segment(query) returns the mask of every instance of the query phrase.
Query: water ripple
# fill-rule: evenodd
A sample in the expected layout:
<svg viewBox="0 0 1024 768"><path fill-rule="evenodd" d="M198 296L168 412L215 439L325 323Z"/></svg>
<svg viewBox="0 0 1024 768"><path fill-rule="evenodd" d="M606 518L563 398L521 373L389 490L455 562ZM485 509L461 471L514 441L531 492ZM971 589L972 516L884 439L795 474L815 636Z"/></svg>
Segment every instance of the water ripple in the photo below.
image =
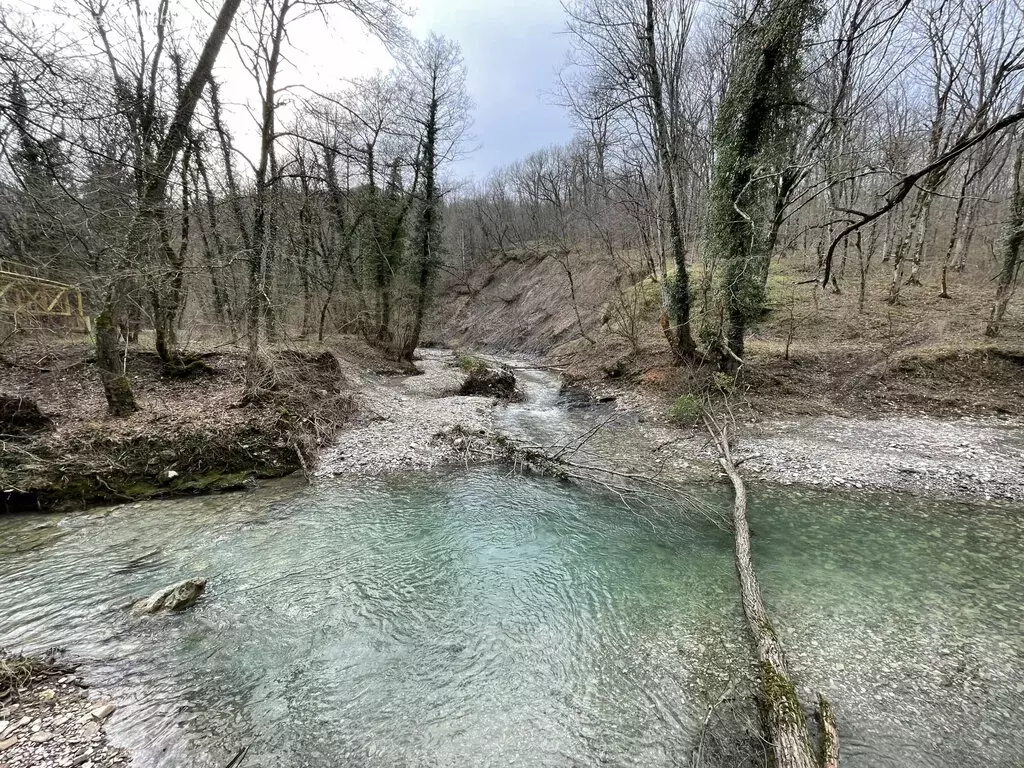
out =
<svg viewBox="0 0 1024 768"><path fill-rule="evenodd" d="M0 644L39 648L61 643L86 660L88 677L123 703L110 727L116 739L141 752L141 767L221 766L239 745L250 745L249 766L598 766L686 765L707 705L749 662L727 537L717 528L663 514L651 526L607 498L550 482L479 471L301 488L288 485L254 494L147 504L101 517L69 517L55 533L34 518L0 519ZM1017 515L999 509L951 507L885 497L850 499L790 491L757 493L752 513L763 584L802 686L827 693L839 711L846 766L1015 766L1023 763L1024 629L1018 597L1024 584L1024 526ZM193 574L211 578L209 592L195 608L182 616L136 619L122 607L164 584ZM705 505L727 503L719 489L694 489Z"/></svg>

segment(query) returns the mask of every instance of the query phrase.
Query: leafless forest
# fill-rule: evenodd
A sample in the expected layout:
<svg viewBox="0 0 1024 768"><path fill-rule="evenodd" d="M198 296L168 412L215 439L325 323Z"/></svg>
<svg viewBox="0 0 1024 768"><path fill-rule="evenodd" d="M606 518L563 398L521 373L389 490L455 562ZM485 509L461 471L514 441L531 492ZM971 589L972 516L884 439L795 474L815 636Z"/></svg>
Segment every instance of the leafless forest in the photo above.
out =
<svg viewBox="0 0 1024 768"><path fill-rule="evenodd" d="M638 323L636 293L657 285L664 333L678 360L703 356L729 371L742 364L745 334L765 313L772 260L795 260L826 295L855 295L858 305L902 302L908 285L951 298L966 281L990 294L984 333L998 336L1016 283L1021 239L1024 18L1018 0L795 2L698 4L677 0L575 0L566 5L571 54L548 96L570 111L578 133L570 144L543 148L478 182L465 182L451 172L451 160L472 147L466 73L457 44L435 36L418 42L404 32L402 9L393 2L229 2L186 24L174 5L84 1L47 21L11 6L2 17L3 216L5 337L47 321L24 276L79 288L82 314L91 317L111 411L134 410L121 344L145 328L168 371L189 372L194 339L215 336L247 343L247 392L255 395L268 375L260 347L283 340L359 334L397 359L410 360L440 289L486 261L531 249L547 249L564 265L569 302L575 302L574 272L598 260L613 274L617 290L606 298L623 325ZM395 69L352 81L339 72L337 90L321 93L279 82L295 19L329 13L348 14L395 51ZM224 116L216 58L224 45L233 46L248 69L260 142L250 153L241 151Z"/></svg>
<svg viewBox="0 0 1024 768"><path fill-rule="evenodd" d="M1024 0L563 0L568 56L541 97L569 114L575 135L474 180L460 177L459 162L476 147L470 79L459 43L434 33L416 37L400 0L75 0L45 13L19 1L0 7L0 483L5 510L43 509L233 489L310 467L363 397L364 421L402 434L372 432L352 452L407 448L415 459L465 446L487 432L451 424L453 389L398 390L382 374L416 373L417 350L434 341L478 343L496 331L503 353L570 343L596 379L623 379L623 359L642 360L631 385L660 384L675 402L656 427L675 430L651 456L700 423L733 487L735 560L760 683L763 740L781 768L838 767L837 719L823 695L817 700L818 727L807 718L753 569L744 484L735 457L733 400L761 389L809 398L799 372L826 370L831 347L842 348L854 383L885 378L898 347L940 341L999 359L970 360L946 378L925 372L912 382L914 402L954 410L994 380L998 396L968 404L987 414L1020 414L1021 310L1013 301L1024 246ZM339 19L390 52L392 68L354 79L339 62L331 86L313 88L294 65L305 29ZM496 407L520 396L513 373L447 350L428 362L446 375L501 376L506 390L465 391ZM810 338L820 345L774 379L771 366ZM838 378L818 378L818 389L832 397ZM541 327L558 312L563 326L549 333ZM459 315L463 339L445 333ZM904 404L881 383L883 402Z"/></svg>

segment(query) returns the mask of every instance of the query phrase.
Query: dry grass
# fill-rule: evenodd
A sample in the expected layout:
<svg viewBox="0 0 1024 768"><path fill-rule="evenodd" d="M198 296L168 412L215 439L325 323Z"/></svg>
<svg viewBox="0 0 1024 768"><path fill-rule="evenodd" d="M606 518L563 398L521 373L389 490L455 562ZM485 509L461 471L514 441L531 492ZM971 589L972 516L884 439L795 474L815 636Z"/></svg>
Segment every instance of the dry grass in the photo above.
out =
<svg viewBox="0 0 1024 768"><path fill-rule="evenodd" d="M41 679L59 676L72 671L68 666L59 664L53 655L49 654L43 657L28 657L17 654L9 653L0 648L0 703L15 698L19 697L19 692L27 688L32 683Z"/></svg>

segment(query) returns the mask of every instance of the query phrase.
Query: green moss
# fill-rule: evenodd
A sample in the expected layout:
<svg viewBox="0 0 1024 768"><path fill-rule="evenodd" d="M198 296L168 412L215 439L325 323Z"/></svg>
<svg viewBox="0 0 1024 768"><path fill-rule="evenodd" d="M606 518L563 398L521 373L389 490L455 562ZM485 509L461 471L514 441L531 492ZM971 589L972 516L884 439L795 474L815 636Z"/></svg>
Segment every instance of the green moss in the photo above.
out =
<svg viewBox="0 0 1024 768"><path fill-rule="evenodd" d="M476 357L460 354L458 358L458 364L461 369L466 372L469 373L487 368L486 362Z"/></svg>
<svg viewBox="0 0 1024 768"><path fill-rule="evenodd" d="M835 716L830 704L824 696L819 695L819 714L822 725L820 737L820 751L819 762L824 764L826 757L836 751L837 746L834 741L832 733L825 727L825 723L835 724Z"/></svg>
<svg viewBox="0 0 1024 768"><path fill-rule="evenodd" d="M214 493L242 489L251 476L270 478L290 474L294 467L284 466L279 469L263 468L254 472L235 472L219 471L190 475L181 475L165 483L147 474L122 477L81 476L70 480L63 479L51 482L44 482L16 496L10 496L4 501L9 511L50 510L73 510L96 504L112 504L156 498Z"/></svg>
<svg viewBox="0 0 1024 768"><path fill-rule="evenodd" d="M785 722L803 727L804 723L804 714L793 684L786 676L779 674L773 665L768 662L761 662L763 691L767 712L775 712Z"/></svg>
<svg viewBox="0 0 1024 768"><path fill-rule="evenodd" d="M247 472L218 472L214 471L203 475L188 477L175 478L170 487L174 493L187 494L198 494L240 489L244 486L249 477Z"/></svg>
<svg viewBox="0 0 1024 768"><path fill-rule="evenodd" d="M686 394L679 397L675 402L670 409L669 414L670 419L675 423L682 426L691 426L699 419L703 409L701 402L694 394Z"/></svg>

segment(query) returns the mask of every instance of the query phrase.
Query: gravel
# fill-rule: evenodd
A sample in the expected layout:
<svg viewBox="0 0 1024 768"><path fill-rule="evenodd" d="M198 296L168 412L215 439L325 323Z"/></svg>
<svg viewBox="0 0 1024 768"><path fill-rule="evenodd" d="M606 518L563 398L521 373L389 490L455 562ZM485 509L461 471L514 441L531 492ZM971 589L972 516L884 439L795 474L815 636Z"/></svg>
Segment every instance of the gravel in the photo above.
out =
<svg viewBox="0 0 1024 768"><path fill-rule="evenodd" d="M952 420L922 417L894 417L877 420L858 418L821 417L798 421L764 423L743 437L739 444L739 455L749 457L743 466L746 472L780 483L907 492L967 499L1024 501L1024 434L1019 423L993 418L964 418Z"/></svg>
<svg viewBox="0 0 1024 768"><path fill-rule="evenodd" d="M458 366L454 353L444 350L423 350L418 365L422 375L397 378L380 376L358 371L346 371L346 376L357 388L356 401L357 415L352 426L340 432L336 441L322 456L317 474L323 476L350 474L374 475L403 470L423 470L454 463L457 457L447 442L434 440L434 436L459 425L468 430L489 430L492 426L492 413L495 402L492 398L458 396L454 394L467 376Z"/></svg>
<svg viewBox="0 0 1024 768"><path fill-rule="evenodd" d="M58 677L35 680L20 692L18 701L0 706L0 768L25 768L40 766L48 768L118 768L130 764L130 758L126 752L108 745L104 729L107 720L117 709L111 702L89 700L80 680L72 672Z"/></svg>
<svg viewBox="0 0 1024 768"><path fill-rule="evenodd" d="M742 425L734 450L746 475L785 485L901 492L964 500L1024 501L1024 425L1009 419L969 417L950 419L915 416L898 416L879 419L827 416ZM453 396L465 378L450 351L425 350L419 365L424 375L390 379L352 370L346 374L357 383L360 416L354 428L346 429L322 460L320 474L378 474L391 471L426 469L460 461L446 442L431 439L438 433L459 424L469 430L496 430L495 401L487 398ZM602 383L589 387L595 396L614 396L614 421L586 447L595 459L685 481L701 481L721 474L709 439L701 429L682 429L665 423L665 401L642 389ZM565 419L579 420L581 409L569 409Z"/></svg>

